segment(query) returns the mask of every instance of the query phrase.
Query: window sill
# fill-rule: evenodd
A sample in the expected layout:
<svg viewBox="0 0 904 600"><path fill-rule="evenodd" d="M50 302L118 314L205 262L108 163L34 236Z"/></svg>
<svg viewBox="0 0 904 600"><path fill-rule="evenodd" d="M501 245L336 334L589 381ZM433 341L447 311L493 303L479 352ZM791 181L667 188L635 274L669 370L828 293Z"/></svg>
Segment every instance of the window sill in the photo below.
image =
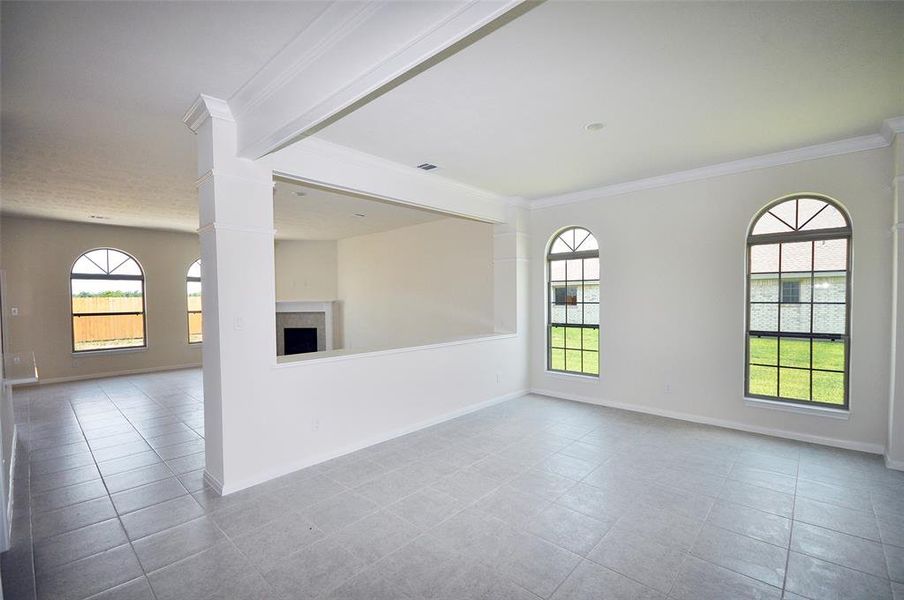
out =
<svg viewBox="0 0 904 600"><path fill-rule="evenodd" d="M820 406L812 406L800 405L756 398L745 397L744 402L746 406L793 413L824 417L842 420L849 420L850 414L850 410L829 408Z"/></svg>
<svg viewBox="0 0 904 600"><path fill-rule="evenodd" d="M142 347L136 347L118 348L80 351L72 351L71 354L74 357L104 355L126 353L135 353L147 351L148 347L143 345Z"/></svg>
<svg viewBox="0 0 904 600"><path fill-rule="evenodd" d="M592 375L576 373L570 373L545 369L545 375L556 378L585 380L591 382L596 382L600 381L600 377L597 375Z"/></svg>

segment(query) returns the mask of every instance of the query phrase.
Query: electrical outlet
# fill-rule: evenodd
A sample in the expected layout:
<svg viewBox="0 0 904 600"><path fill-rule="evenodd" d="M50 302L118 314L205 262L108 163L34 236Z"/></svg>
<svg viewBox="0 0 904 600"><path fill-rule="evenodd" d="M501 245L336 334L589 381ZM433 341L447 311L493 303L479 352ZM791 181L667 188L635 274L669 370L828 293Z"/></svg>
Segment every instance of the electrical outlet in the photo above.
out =
<svg viewBox="0 0 904 600"><path fill-rule="evenodd" d="M665 386L665 393L667 393L667 394L672 392L672 387L671 383L666 383Z"/></svg>
<svg viewBox="0 0 904 600"><path fill-rule="evenodd" d="M497 384L502 382L502 374L501 372L497 372L496 375L496 382Z"/></svg>
<svg viewBox="0 0 904 600"><path fill-rule="evenodd" d="M19 311L18 307L11 307L10 312L11 316L14 316L12 317L18 316L19 312Z"/></svg>
<svg viewBox="0 0 904 600"><path fill-rule="evenodd" d="M320 430L320 419L318 418L314 418L311 423L311 430L315 432Z"/></svg>

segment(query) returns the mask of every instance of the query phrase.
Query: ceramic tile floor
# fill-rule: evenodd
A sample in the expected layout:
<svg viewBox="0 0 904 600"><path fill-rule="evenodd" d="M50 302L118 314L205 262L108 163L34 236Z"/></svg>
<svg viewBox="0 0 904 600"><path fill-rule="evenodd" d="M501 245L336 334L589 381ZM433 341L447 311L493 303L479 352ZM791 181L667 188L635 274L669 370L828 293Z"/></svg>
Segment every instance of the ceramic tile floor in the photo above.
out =
<svg viewBox="0 0 904 600"><path fill-rule="evenodd" d="M885 469L878 457L534 396L510 401L223 498L203 486L203 424L200 371L177 371L44 387L15 393L15 406L20 435L14 492L14 547L1 558L6 600L29 599L305 599L608 599L904 599L904 474Z"/></svg>

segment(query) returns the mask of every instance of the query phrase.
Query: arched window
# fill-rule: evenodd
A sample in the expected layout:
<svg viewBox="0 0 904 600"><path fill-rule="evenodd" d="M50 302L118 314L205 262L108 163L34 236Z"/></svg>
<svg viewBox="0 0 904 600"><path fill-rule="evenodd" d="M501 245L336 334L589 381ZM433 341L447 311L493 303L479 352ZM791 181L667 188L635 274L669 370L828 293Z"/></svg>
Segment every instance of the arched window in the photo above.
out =
<svg viewBox="0 0 904 600"><path fill-rule="evenodd" d="M73 263L70 279L73 352L79 352L140 347L144 347L146 342L144 291L144 274L136 259L122 251L110 248L99 248L84 253Z"/></svg>
<svg viewBox="0 0 904 600"><path fill-rule="evenodd" d="M751 397L841 408L848 408L850 263L852 228L844 211L828 198L807 195L784 199L764 209L753 222L748 237L748 259L746 395Z"/></svg>
<svg viewBox="0 0 904 600"><path fill-rule="evenodd" d="M548 370L598 376L599 372L599 247L596 239L588 230L578 227L573 227L560 232L551 241L547 257L548 301L547 341L548 352L547 365Z"/></svg>
<svg viewBox="0 0 904 600"><path fill-rule="evenodd" d="M198 343L202 341L202 308L201 304L202 296L201 269L201 262L199 258L188 268L186 280L187 284L187 305L188 339L189 343Z"/></svg>

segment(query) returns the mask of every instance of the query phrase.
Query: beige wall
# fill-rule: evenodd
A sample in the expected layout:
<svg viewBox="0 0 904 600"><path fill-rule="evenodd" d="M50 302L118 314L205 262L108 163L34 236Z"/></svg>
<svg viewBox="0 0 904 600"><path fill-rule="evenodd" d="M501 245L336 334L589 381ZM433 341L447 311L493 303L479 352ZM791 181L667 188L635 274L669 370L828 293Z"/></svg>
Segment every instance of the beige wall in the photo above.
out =
<svg viewBox="0 0 904 600"><path fill-rule="evenodd" d="M399 347L416 344L443 341L470 334L491 332L493 328L493 231L491 225L457 218L448 218L374 234L340 240L338 244L338 292L343 307L344 347L351 350L386 347Z"/></svg>
<svg viewBox="0 0 904 600"><path fill-rule="evenodd" d="M10 351L34 350L42 380L77 377L201 364L200 345L189 345L187 339L186 293L185 280L187 268L199 255L198 236L193 234L34 219L2 218L2 266L7 272L7 299L10 307L18 307L19 315L8 319ZM72 355L69 288L69 270L74 260L84 251L103 246L117 248L135 256L145 271L147 346L145 350Z"/></svg>
<svg viewBox="0 0 904 600"><path fill-rule="evenodd" d="M281 240L275 242L276 296L277 301L312 301L333 300L337 298L337 241L301 241Z"/></svg>
<svg viewBox="0 0 904 600"><path fill-rule="evenodd" d="M892 242L891 150L878 149L532 211L531 220L531 362L532 388L570 397L775 432L781 431L811 439L849 442L849 446L878 451L885 445L888 420ZM745 235L756 212L776 198L799 192L820 193L836 199L851 213L853 229L850 420L784 412L745 405L743 398L745 317ZM572 225L588 227L599 239L601 271L601 368L599 380L546 373L545 364L544 257L546 241L560 228Z"/></svg>

